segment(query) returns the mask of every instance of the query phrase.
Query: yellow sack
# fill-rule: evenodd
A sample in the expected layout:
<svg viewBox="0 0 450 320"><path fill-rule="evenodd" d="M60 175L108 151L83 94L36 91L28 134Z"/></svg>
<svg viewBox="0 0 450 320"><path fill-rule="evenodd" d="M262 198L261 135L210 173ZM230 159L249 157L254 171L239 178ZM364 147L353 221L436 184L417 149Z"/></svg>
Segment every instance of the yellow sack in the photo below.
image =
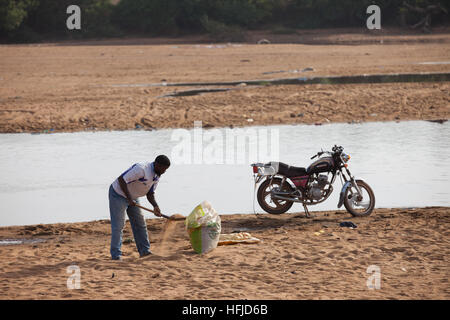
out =
<svg viewBox="0 0 450 320"><path fill-rule="evenodd" d="M221 219L217 212L214 210L209 202L203 201L200 205L196 206L186 219L185 222L185 226L189 236L191 244L195 252L200 253L206 253L216 248L219 240L221 229Z"/></svg>

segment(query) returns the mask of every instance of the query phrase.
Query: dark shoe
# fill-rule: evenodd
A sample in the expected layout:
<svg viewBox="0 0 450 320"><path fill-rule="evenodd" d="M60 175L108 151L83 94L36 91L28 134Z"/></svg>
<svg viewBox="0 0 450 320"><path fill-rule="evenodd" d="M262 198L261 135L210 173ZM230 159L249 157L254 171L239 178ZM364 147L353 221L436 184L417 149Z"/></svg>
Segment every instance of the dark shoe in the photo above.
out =
<svg viewBox="0 0 450 320"><path fill-rule="evenodd" d="M358 227L352 222L350 221L345 221L340 223L340 227L348 227L353 229Z"/></svg>
<svg viewBox="0 0 450 320"><path fill-rule="evenodd" d="M121 261L122 259L122 257L120 256L116 257L113 257L112 260L117 260Z"/></svg>
<svg viewBox="0 0 450 320"><path fill-rule="evenodd" d="M152 254L152 253L153 252L149 251L147 252L146 252L140 255L141 258Z"/></svg>

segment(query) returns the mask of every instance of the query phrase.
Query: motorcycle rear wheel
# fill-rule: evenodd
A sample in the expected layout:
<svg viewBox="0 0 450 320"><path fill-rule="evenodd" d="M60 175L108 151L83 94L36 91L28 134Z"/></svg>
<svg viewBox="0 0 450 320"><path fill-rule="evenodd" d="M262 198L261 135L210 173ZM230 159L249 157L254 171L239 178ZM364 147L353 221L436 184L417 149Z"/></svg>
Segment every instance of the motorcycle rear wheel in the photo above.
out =
<svg viewBox="0 0 450 320"><path fill-rule="evenodd" d="M273 188L279 188L283 191L290 192L294 191L286 180L281 188L282 178L275 178L273 179L268 179L261 183L257 193L257 199L259 204L263 210L271 214L281 214L286 212L292 207L293 203L292 201L276 199L272 199L270 192Z"/></svg>
<svg viewBox="0 0 450 320"><path fill-rule="evenodd" d="M356 217L369 216L372 212L375 206L375 196L373 191L368 184L361 180L356 180L357 185L361 190L363 194L363 199L358 201L358 195L355 188L351 186L347 189L344 198L344 205L346 209L352 216Z"/></svg>

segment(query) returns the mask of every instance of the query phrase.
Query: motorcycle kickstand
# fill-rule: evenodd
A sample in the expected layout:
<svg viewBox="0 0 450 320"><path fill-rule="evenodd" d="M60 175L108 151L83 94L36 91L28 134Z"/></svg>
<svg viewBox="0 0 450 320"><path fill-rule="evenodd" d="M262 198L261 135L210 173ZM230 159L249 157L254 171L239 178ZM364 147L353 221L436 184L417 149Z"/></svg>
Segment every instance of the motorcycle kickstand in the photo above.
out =
<svg viewBox="0 0 450 320"><path fill-rule="evenodd" d="M304 211L305 209L305 214L307 218L309 218L312 216L309 214L309 210L307 208L306 204L303 203Z"/></svg>

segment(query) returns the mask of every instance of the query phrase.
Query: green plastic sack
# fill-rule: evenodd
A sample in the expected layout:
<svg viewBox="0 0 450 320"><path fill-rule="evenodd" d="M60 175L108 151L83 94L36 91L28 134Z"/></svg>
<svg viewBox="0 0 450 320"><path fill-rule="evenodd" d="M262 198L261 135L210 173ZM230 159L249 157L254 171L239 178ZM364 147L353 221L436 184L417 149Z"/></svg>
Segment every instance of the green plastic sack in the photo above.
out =
<svg viewBox="0 0 450 320"><path fill-rule="evenodd" d="M186 219L185 224L190 240L192 246L195 252L200 253L198 254L206 253L216 248L219 241L221 230L221 219L217 212L214 210L209 202L203 201L202 203L195 207Z"/></svg>

